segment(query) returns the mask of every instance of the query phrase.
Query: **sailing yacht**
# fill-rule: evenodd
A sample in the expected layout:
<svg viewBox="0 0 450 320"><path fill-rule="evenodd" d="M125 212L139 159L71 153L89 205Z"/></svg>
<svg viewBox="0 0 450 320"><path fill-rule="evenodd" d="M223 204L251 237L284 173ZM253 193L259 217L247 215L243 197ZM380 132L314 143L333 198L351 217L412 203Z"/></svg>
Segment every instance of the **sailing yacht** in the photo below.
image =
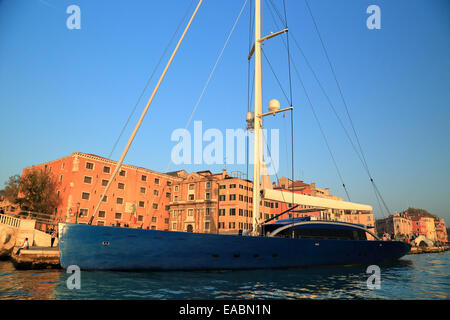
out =
<svg viewBox="0 0 450 320"><path fill-rule="evenodd" d="M73 264L84 270L225 270L306 267L329 265L370 264L398 259L409 252L411 245L397 241L381 241L367 226L345 222L314 220L308 217L279 220L273 223L259 221L261 199L286 202L285 199L292 199L293 206L289 210L276 215L280 216L300 205L304 205L320 209L332 209L366 211L372 211L371 206L349 202L315 197L284 191L261 188L260 182L262 162L262 120L264 116L273 115L292 109L292 106L283 110L275 99L270 102L268 113L262 113L261 54L261 46L264 41L288 31L286 29L261 38L261 0L255 0L254 13L254 45L249 56L253 56L255 69L254 110L248 113L246 119L254 133L253 200L253 220L251 232L241 235L231 235L136 229L90 225L101 204L100 200L88 224L59 223L58 227L59 237L60 265L66 269ZM116 175L151 103L186 33L202 2L200 0L166 66L134 130L100 199L103 199ZM368 241L368 234L375 239Z"/></svg>

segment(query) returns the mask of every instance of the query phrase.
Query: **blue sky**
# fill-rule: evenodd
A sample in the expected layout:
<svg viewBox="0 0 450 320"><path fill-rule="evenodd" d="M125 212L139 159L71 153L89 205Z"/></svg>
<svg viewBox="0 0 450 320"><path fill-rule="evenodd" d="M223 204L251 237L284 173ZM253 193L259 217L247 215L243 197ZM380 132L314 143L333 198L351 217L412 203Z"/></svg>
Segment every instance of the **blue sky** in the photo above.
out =
<svg viewBox="0 0 450 320"><path fill-rule="evenodd" d="M1 132L0 183L29 166L56 159L78 151L107 157L151 73L190 1L22 0L0 0L0 84ZM391 211L415 206L444 217L450 223L449 171L450 69L450 6L447 0L350 1L308 0L333 64L372 174ZM184 127L244 1L205 0L176 57L124 162L165 172L175 143L169 139L175 129ZM193 119L202 122L204 128L231 129L244 128L247 109L247 57L249 45L249 19L246 8ZM382 217L368 177L298 50L291 40L291 54L301 74L351 197L352 201L371 204L377 217ZM292 77L294 113L295 177L330 189L333 194L346 196L299 82L293 72ZM304 1L286 0L290 35L296 38L350 132L350 126L334 80ZM265 127L280 129L280 176L290 176L290 114L265 120ZM280 37L264 44L264 49L286 91L289 87L286 52ZM274 97L286 106L286 100L268 66L264 62L264 107ZM155 76L112 157L117 160L156 82ZM381 30L370 30L366 27L367 7L374 4L381 8ZM73 3L81 8L81 30L68 30L66 8ZM268 1L263 1L263 34L278 31L268 8ZM169 170L221 170L224 165L171 165ZM246 172L246 165L228 165L226 169ZM272 0L281 12L283 2Z"/></svg>

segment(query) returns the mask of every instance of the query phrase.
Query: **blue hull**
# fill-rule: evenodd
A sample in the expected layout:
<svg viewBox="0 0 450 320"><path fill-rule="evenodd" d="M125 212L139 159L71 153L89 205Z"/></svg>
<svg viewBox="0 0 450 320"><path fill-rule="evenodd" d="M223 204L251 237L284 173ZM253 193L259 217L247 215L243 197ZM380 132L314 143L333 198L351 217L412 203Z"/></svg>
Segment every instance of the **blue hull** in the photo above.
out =
<svg viewBox="0 0 450 320"><path fill-rule="evenodd" d="M60 233L59 238L60 264L65 269L71 265L76 265L84 270L219 270L306 267L329 265L369 264L398 259L408 253L411 247L406 243L395 241L342 240L322 239L300 239L273 237L258 237L193 233L136 229L62 223L59 226Z"/></svg>

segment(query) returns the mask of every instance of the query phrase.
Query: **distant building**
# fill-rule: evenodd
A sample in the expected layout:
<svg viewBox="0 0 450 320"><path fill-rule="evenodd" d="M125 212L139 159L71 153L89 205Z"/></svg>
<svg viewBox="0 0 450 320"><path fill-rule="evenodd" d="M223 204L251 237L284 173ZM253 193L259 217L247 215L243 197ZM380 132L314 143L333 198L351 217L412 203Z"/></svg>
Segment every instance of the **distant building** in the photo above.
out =
<svg viewBox="0 0 450 320"><path fill-rule="evenodd" d="M448 241L448 237L447 230L444 219L440 218L438 218L434 220L436 233L436 240L442 242L442 243L446 243Z"/></svg>
<svg viewBox="0 0 450 320"><path fill-rule="evenodd" d="M380 237L386 233L390 235L394 235L394 237L404 236L408 237L413 234L413 224L411 220L406 213L396 213L385 218L381 219L377 219L375 227L377 232Z"/></svg>

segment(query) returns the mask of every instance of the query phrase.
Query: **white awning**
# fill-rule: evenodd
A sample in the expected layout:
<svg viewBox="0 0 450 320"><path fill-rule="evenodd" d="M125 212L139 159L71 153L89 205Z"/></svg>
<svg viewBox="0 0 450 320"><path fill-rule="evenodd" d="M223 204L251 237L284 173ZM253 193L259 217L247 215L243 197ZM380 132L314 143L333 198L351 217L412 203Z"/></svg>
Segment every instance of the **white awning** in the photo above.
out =
<svg viewBox="0 0 450 320"><path fill-rule="evenodd" d="M293 193L291 192L277 190L263 189L262 192L262 198L275 201L290 203L292 202L296 204L323 208L327 208L345 210L367 211L371 211L373 210L372 206L356 203L325 198L311 196L302 194L294 193L294 198L292 197Z"/></svg>

